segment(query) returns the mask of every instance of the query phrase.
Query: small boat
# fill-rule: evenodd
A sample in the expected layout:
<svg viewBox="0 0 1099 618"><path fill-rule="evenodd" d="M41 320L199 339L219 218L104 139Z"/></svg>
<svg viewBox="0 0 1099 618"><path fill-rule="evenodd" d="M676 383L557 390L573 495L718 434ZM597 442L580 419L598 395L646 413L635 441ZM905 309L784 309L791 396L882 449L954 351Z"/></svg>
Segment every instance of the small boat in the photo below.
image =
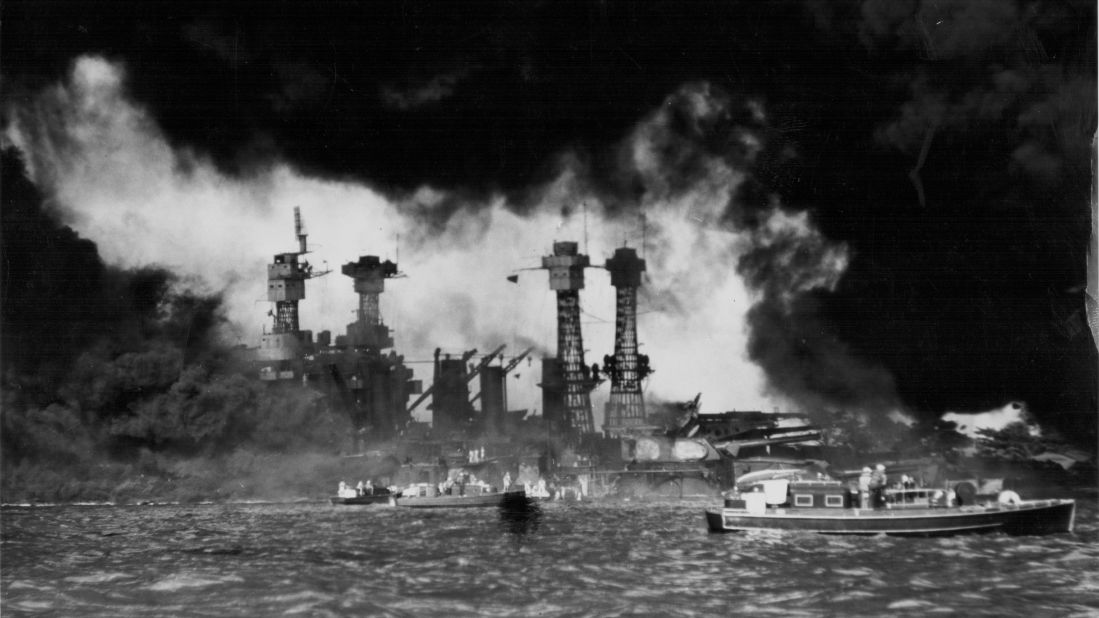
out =
<svg viewBox="0 0 1099 618"><path fill-rule="evenodd" d="M396 495L387 488L383 487L366 486L359 489L353 488L342 482L341 481L337 495L329 497L330 503L334 505L353 505L386 504Z"/></svg>
<svg viewBox="0 0 1099 618"><path fill-rule="evenodd" d="M454 487L451 493L440 494L434 485L423 483L419 483L402 490L399 494L389 500L391 504L398 507L421 508L459 508L500 506L507 500L525 496L524 491L520 489L503 492L491 487L474 484L465 486L464 488Z"/></svg>
<svg viewBox="0 0 1099 618"><path fill-rule="evenodd" d="M376 492L377 493L345 497L335 496L330 497L330 503L334 505L357 505L380 504L387 504L395 495L387 490L381 489Z"/></svg>
<svg viewBox="0 0 1099 618"><path fill-rule="evenodd" d="M961 504L946 502L944 491L931 488L919 488L887 490L885 508L857 508L857 500L839 480L789 481L766 481L770 486L763 491L736 494L725 499L724 508L705 510L709 531L718 533L760 530L780 530L842 535L942 536L977 533L1000 532L1012 535L1038 535L1071 532L1075 523L1075 500L1068 499L995 501L983 503Z"/></svg>

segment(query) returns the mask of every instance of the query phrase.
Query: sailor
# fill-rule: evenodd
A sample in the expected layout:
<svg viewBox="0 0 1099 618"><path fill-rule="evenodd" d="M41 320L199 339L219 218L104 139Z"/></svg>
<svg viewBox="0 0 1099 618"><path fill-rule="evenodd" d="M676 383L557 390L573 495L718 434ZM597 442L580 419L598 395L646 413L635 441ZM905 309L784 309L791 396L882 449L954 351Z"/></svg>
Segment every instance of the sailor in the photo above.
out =
<svg viewBox="0 0 1099 618"><path fill-rule="evenodd" d="M512 483L512 478L511 480L510 472L505 472L502 483L504 492L508 492Z"/></svg>
<svg viewBox="0 0 1099 618"><path fill-rule="evenodd" d="M373 495L374 491L372 480L367 480L363 488L363 494L368 495Z"/></svg>
<svg viewBox="0 0 1099 618"><path fill-rule="evenodd" d="M858 482L860 508L870 508L870 487L872 472L869 467L863 467Z"/></svg>
<svg viewBox="0 0 1099 618"><path fill-rule="evenodd" d="M358 496L363 496L364 494L364 487L365 487L364 483L361 479L357 484L356 488L356 492Z"/></svg>
<svg viewBox="0 0 1099 618"><path fill-rule="evenodd" d="M871 493L871 504L874 509L885 507L885 488L887 484L887 478L884 465L879 463L875 467L875 471L871 474L869 486Z"/></svg>
<svg viewBox="0 0 1099 618"><path fill-rule="evenodd" d="M1001 505L1017 505L1021 503L1021 498L1018 493L1009 489L1001 491L998 495L997 502Z"/></svg>

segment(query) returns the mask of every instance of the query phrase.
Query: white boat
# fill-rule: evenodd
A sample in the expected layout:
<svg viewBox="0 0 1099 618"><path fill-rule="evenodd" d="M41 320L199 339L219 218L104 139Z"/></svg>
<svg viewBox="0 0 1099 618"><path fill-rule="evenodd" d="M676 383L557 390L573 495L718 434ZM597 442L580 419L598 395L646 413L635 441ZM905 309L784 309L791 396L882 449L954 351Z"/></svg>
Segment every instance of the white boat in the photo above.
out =
<svg viewBox="0 0 1099 618"><path fill-rule="evenodd" d="M1001 532L1013 535L1037 535L1071 532L1074 526L1075 501L1070 499L1034 500L1017 500L967 504L940 502L937 497L945 492L929 488L887 491L887 504L882 508L858 508L844 485L837 481L790 481L786 487L786 481L770 481L781 488L777 497L766 491L745 493L726 498L723 508L705 510L706 521L711 532L739 532L757 530L779 530L844 535L940 536L971 533Z"/></svg>

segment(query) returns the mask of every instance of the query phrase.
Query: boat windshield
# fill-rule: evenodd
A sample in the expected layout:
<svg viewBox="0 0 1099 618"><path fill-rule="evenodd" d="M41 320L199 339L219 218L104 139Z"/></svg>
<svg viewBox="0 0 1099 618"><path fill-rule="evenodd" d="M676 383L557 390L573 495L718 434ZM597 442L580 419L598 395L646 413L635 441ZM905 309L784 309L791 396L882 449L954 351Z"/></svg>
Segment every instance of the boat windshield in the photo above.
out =
<svg viewBox="0 0 1099 618"><path fill-rule="evenodd" d="M936 493L942 494L941 490L924 487L917 488L894 488L885 490L886 502L893 508L928 508L934 506L945 506L936 503L935 497Z"/></svg>

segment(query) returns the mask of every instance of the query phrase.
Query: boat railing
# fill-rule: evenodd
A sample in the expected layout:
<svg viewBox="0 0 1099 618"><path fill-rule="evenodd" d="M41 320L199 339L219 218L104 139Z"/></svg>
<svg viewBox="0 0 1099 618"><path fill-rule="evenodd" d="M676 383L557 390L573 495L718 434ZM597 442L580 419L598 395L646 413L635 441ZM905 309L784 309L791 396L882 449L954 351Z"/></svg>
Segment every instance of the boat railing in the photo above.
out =
<svg viewBox="0 0 1099 618"><path fill-rule="evenodd" d="M1067 502L1070 500L1062 499L1041 499L1039 500L1026 500L1016 503L996 503L1001 508L1013 510L1041 507L1056 506Z"/></svg>
<svg viewBox="0 0 1099 618"><path fill-rule="evenodd" d="M887 488L885 491L886 502L893 508L928 508L936 506L940 506L935 503L934 497L936 490L932 488L922 487L915 488Z"/></svg>

